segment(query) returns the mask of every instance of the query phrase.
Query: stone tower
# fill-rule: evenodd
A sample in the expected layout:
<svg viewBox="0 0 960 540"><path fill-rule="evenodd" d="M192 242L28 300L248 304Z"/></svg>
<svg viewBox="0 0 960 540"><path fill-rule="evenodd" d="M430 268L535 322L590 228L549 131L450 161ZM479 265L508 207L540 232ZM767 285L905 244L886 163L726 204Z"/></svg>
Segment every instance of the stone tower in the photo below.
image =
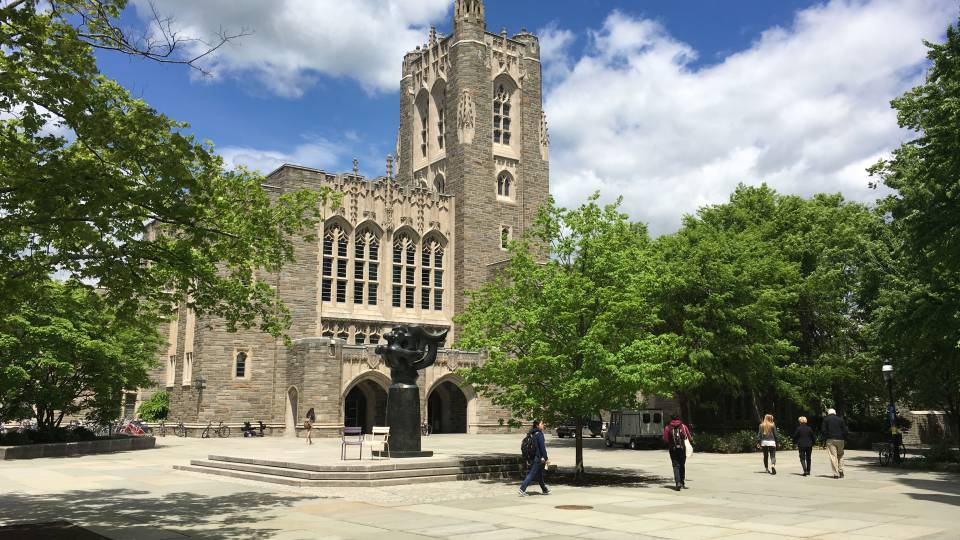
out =
<svg viewBox="0 0 960 540"><path fill-rule="evenodd" d="M539 208L548 198L548 137L542 103L540 52L538 38L525 30L509 38L505 29L497 34L486 32L484 4L482 0L454 0L453 34L445 37L432 30L428 42L404 56L401 86L398 181L449 194L455 198L454 255L455 288L454 295L455 313L464 311L466 290L476 289L490 278L509 255L502 245L507 240L517 238L531 225Z"/></svg>

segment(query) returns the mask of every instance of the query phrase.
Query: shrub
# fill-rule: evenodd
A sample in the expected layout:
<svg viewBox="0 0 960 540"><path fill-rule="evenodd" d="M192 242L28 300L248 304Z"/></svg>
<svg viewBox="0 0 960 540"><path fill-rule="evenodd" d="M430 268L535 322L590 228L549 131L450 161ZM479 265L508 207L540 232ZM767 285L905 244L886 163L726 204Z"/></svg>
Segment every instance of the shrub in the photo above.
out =
<svg viewBox="0 0 960 540"><path fill-rule="evenodd" d="M728 453L746 453L755 451L758 441L757 433L753 431L742 430L733 433L728 436L728 444L730 449Z"/></svg>
<svg viewBox="0 0 960 540"><path fill-rule="evenodd" d="M155 393L148 399L142 403L138 411L140 418L148 422L154 422L166 419L169 411L169 394L163 390Z"/></svg>
<svg viewBox="0 0 960 540"><path fill-rule="evenodd" d="M97 437L93 432L82 427L71 429L60 427L56 428L48 429L38 431L30 430L24 432L16 431L10 431L0 436L0 446L16 446L32 444L40 444L84 441L97 439Z"/></svg>
<svg viewBox="0 0 960 540"><path fill-rule="evenodd" d="M719 435L708 433L700 433L695 436L696 443L695 447L698 451L710 453L747 453L755 451L757 443L757 438L755 432L745 430L723 435Z"/></svg>
<svg viewBox="0 0 960 540"><path fill-rule="evenodd" d="M778 449L783 450L795 450L796 447L791 437L786 433L782 430L778 430L778 435L777 439Z"/></svg>
<svg viewBox="0 0 960 540"><path fill-rule="evenodd" d="M718 435L707 433L701 433L696 436L695 441L695 450L699 452L714 453L726 453L723 449L724 447L722 438Z"/></svg>

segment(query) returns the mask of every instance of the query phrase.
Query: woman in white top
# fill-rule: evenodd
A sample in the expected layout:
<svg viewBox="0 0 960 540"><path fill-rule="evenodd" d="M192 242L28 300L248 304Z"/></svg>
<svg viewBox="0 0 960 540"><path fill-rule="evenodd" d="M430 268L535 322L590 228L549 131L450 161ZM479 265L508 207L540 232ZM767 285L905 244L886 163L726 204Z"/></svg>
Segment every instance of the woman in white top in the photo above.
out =
<svg viewBox="0 0 960 540"><path fill-rule="evenodd" d="M768 472L775 475L777 437L778 433L775 424L773 415L766 414L762 423L760 424L758 432L758 446L763 450L763 458L765 469Z"/></svg>

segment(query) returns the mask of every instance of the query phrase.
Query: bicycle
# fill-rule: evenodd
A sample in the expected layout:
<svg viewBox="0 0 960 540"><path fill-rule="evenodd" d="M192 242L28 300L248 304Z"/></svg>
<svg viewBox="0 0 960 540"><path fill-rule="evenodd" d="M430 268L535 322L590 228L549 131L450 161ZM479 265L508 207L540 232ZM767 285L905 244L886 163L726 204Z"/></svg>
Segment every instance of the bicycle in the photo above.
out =
<svg viewBox="0 0 960 540"><path fill-rule="evenodd" d="M145 430L133 422L125 422L122 426L118 432L124 433L130 435L137 436L141 436L146 434Z"/></svg>
<svg viewBox="0 0 960 540"><path fill-rule="evenodd" d="M183 420L179 418L177 420L177 427L173 428L173 433L178 437L187 437L187 426L183 425Z"/></svg>
<svg viewBox="0 0 960 540"><path fill-rule="evenodd" d="M203 431L201 435L202 438L210 438L211 431L219 437L226 438L230 436L230 427L223 424L222 420L220 420L217 427L213 427L212 421L209 422L207 427Z"/></svg>
<svg viewBox="0 0 960 540"><path fill-rule="evenodd" d="M158 430L159 434L162 438L166 436L166 430L165 421L161 420L158 425Z"/></svg>
<svg viewBox="0 0 960 540"><path fill-rule="evenodd" d="M879 444L878 455L879 461L881 466L888 466L892 460L896 465L900 465L906 458L906 448L902 441L902 435L898 433L893 436L887 442Z"/></svg>

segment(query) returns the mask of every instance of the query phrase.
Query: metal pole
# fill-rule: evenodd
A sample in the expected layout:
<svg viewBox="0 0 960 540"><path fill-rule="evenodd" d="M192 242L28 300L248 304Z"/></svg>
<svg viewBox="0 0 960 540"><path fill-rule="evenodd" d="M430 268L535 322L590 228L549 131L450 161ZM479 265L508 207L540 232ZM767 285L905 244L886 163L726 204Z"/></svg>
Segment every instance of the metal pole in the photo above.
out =
<svg viewBox="0 0 960 540"><path fill-rule="evenodd" d="M888 418L890 429L890 434L895 434L897 430L896 429L896 409L893 392L892 383L892 378L887 380L889 400L888 413Z"/></svg>

